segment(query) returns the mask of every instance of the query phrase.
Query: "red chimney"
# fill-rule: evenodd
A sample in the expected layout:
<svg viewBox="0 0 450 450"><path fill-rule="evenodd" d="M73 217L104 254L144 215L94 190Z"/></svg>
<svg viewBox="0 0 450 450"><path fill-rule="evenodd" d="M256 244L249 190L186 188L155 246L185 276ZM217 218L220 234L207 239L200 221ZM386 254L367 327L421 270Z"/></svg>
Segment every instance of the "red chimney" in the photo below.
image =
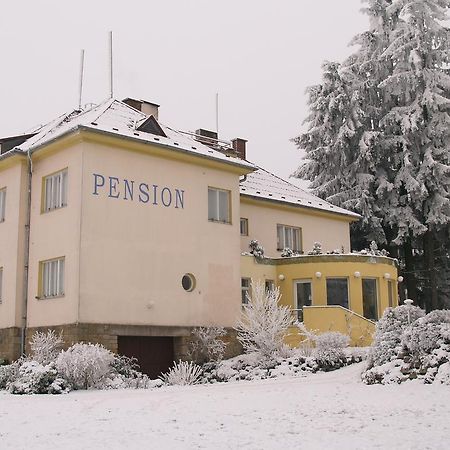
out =
<svg viewBox="0 0 450 450"><path fill-rule="evenodd" d="M236 138L231 141L233 149L234 149L240 159L246 160L246 144L247 140L240 138Z"/></svg>

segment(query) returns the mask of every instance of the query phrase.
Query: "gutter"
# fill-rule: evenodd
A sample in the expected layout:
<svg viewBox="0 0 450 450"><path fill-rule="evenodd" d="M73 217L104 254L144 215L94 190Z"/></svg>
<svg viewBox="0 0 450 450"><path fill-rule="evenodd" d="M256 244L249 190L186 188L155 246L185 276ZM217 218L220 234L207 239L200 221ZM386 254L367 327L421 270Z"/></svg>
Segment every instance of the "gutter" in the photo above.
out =
<svg viewBox="0 0 450 450"><path fill-rule="evenodd" d="M30 149L27 152L27 196L25 230L24 260L23 299L23 305L22 303L23 310L21 328L21 334L20 349L21 355L25 355L26 344L27 318L28 296L29 263L30 237L31 202L32 186L32 178L33 168Z"/></svg>

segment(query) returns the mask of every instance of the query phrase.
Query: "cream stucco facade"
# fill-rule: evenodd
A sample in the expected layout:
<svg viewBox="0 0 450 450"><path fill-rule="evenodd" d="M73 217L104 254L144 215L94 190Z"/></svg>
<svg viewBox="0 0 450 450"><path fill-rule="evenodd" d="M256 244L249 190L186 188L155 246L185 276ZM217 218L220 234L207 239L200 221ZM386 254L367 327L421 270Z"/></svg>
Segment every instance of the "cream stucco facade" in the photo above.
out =
<svg viewBox="0 0 450 450"><path fill-rule="evenodd" d="M332 264L319 258L313 262L297 258L281 260L277 242L277 224L300 229L302 252L307 253L318 240L325 252L337 249L350 252L349 224L358 217L311 196L223 149L209 146L158 124L156 120L121 102L112 100L86 112L75 112L31 135L14 137L17 146L4 150L5 140L0 140L0 189L6 188L6 216L0 227L1 302L0 307L0 358L15 359L35 330L51 328L63 331L67 344L81 340L97 341L115 351L145 359L161 351L161 361L148 361L150 371L159 370L170 360L185 355L193 326L219 325L232 330L241 313L241 278L270 280L280 286L285 304L296 310L292 281L320 271L335 276L349 276L357 270L354 262L334 260ZM377 260L373 265L366 264L367 275L381 280L388 270L393 280L397 277L395 264ZM244 256L250 240L258 240L265 248L268 259L262 264L252 256ZM364 314L357 279L350 284L350 310L360 315ZM317 279L313 285L313 306L327 306L323 285ZM46 207L51 185L48 178L58 177L57 207ZM387 306L385 285L379 280L379 311ZM274 182L274 193L264 193L257 183L266 184L267 177ZM244 237L240 232L240 218L247 218L248 232ZM327 313L315 318L317 325ZM54 292L48 287L54 282Z"/></svg>

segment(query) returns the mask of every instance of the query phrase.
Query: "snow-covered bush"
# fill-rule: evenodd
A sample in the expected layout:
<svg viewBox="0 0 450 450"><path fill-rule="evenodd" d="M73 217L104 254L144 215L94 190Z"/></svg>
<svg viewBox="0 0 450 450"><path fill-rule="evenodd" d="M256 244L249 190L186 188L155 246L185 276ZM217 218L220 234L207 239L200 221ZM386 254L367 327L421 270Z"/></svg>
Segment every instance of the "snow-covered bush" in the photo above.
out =
<svg viewBox="0 0 450 450"><path fill-rule="evenodd" d="M395 356L396 357L401 349L401 337L406 327L417 319L424 316L425 312L417 306L402 305L395 308L387 308L384 312L382 318L377 322L375 331L373 344L370 351L368 361L368 368L372 367L376 365L381 365L392 360Z"/></svg>
<svg viewBox="0 0 450 450"><path fill-rule="evenodd" d="M248 303L243 306L243 313L239 322L236 327L237 337L243 346L246 352L250 353L255 352L259 354L264 358L271 359L286 351L284 340L293 321L290 309L288 307L279 305L280 294L278 288L271 290L266 290L262 282L252 284L252 294L248 299Z"/></svg>
<svg viewBox="0 0 450 450"><path fill-rule="evenodd" d="M12 363L8 365L4 365L0 366L0 390L8 388L9 384L15 380L18 376L20 367L26 359L20 358Z"/></svg>
<svg viewBox="0 0 450 450"><path fill-rule="evenodd" d="M44 365L54 362L62 348L63 344L62 334L57 335L54 330L49 330L46 332L40 332L38 331L34 333L30 342L30 348L31 350L30 359Z"/></svg>
<svg viewBox="0 0 450 450"><path fill-rule="evenodd" d="M261 246L257 240L251 240L249 245L250 251L251 254L256 258L264 258L264 255L265 251L262 245Z"/></svg>
<svg viewBox="0 0 450 450"><path fill-rule="evenodd" d="M327 370L336 366L340 367L345 364L345 360L346 356L344 350L350 344L350 339L347 335L337 332L326 332L321 334L316 335L314 339L315 345L315 350L313 354L317 362L322 369Z"/></svg>
<svg viewBox="0 0 450 450"><path fill-rule="evenodd" d="M202 374L202 368L193 362L181 361L175 362L172 368L166 373L161 375L160 378L165 384L172 385L192 385L198 383Z"/></svg>
<svg viewBox="0 0 450 450"><path fill-rule="evenodd" d="M36 361L25 361L20 366L14 380L8 383L7 387L12 394L58 394L68 392L69 388L68 384L64 379L60 377L54 363L43 365Z"/></svg>
<svg viewBox="0 0 450 450"><path fill-rule="evenodd" d="M319 242L314 242L314 244L313 248L309 253L308 251L308 255L320 255L323 253L322 248L322 244Z"/></svg>
<svg viewBox="0 0 450 450"><path fill-rule="evenodd" d="M218 362L222 360L227 345L221 338L227 335L224 327L215 326L213 327L198 327L193 329L192 333L195 339L190 346L189 353L193 360L204 363L205 362Z"/></svg>
<svg viewBox="0 0 450 450"><path fill-rule="evenodd" d="M419 378L425 383L443 383L450 384L450 373L449 369L450 355L450 311L434 311L425 316L419 317L410 324L404 325L404 319L400 330L391 341L391 346L385 346L389 350L384 353L383 358L376 359L372 357L369 361L369 366L362 376L364 382L368 384L379 383L385 384L394 383L400 383L409 379ZM397 322L391 317L392 324ZM407 308L409 306L396 308Z"/></svg>
<svg viewBox="0 0 450 450"><path fill-rule="evenodd" d="M62 351L58 356L56 362L56 367L58 371L70 384L75 389L87 389L95 387L100 387L111 373L114 360L114 354L99 344L83 343L76 343L65 351Z"/></svg>

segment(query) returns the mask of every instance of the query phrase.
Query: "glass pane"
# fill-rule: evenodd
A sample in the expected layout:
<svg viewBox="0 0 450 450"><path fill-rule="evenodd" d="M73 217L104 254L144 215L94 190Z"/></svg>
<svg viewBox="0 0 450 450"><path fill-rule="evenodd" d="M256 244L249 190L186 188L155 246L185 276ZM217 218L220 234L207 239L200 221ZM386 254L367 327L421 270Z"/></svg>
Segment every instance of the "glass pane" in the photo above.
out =
<svg viewBox="0 0 450 450"><path fill-rule="evenodd" d="M373 320L378 320L377 309L377 287L375 279L362 279L363 299L363 311L364 317Z"/></svg>
<svg viewBox="0 0 450 450"><path fill-rule="evenodd" d="M284 248L283 245L283 228L281 225L277 225L277 248L278 250L282 250Z"/></svg>
<svg viewBox="0 0 450 450"><path fill-rule="evenodd" d="M61 192L61 200L62 206L66 206L67 204L67 171L65 171L62 173Z"/></svg>
<svg viewBox="0 0 450 450"><path fill-rule="evenodd" d="M217 203L217 191L213 189L208 189L208 219L211 220L218 220Z"/></svg>
<svg viewBox="0 0 450 450"><path fill-rule="evenodd" d="M219 220L222 222L229 222L229 192L225 191L218 191L219 199Z"/></svg>
<svg viewBox="0 0 450 450"><path fill-rule="evenodd" d="M52 207L52 178L50 177L45 179L45 211L49 211Z"/></svg>
<svg viewBox="0 0 450 450"><path fill-rule="evenodd" d="M311 282L296 282L296 307L299 321L303 321L303 306L311 306L312 302L312 295Z"/></svg>
<svg viewBox="0 0 450 450"><path fill-rule="evenodd" d="M389 280L388 283L388 305L389 307L393 307L394 289L394 285L393 281Z"/></svg>
<svg viewBox="0 0 450 450"><path fill-rule="evenodd" d="M58 291L58 295L63 295L64 293L64 269L65 263L64 259L60 260L59 261L59 277L58 281L59 281Z"/></svg>
<svg viewBox="0 0 450 450"><path fill-rule="evenodd" d="M326 280L327 286L327 305L339 305L348 308L348 283L346 278L329 278Z"/></svg>

